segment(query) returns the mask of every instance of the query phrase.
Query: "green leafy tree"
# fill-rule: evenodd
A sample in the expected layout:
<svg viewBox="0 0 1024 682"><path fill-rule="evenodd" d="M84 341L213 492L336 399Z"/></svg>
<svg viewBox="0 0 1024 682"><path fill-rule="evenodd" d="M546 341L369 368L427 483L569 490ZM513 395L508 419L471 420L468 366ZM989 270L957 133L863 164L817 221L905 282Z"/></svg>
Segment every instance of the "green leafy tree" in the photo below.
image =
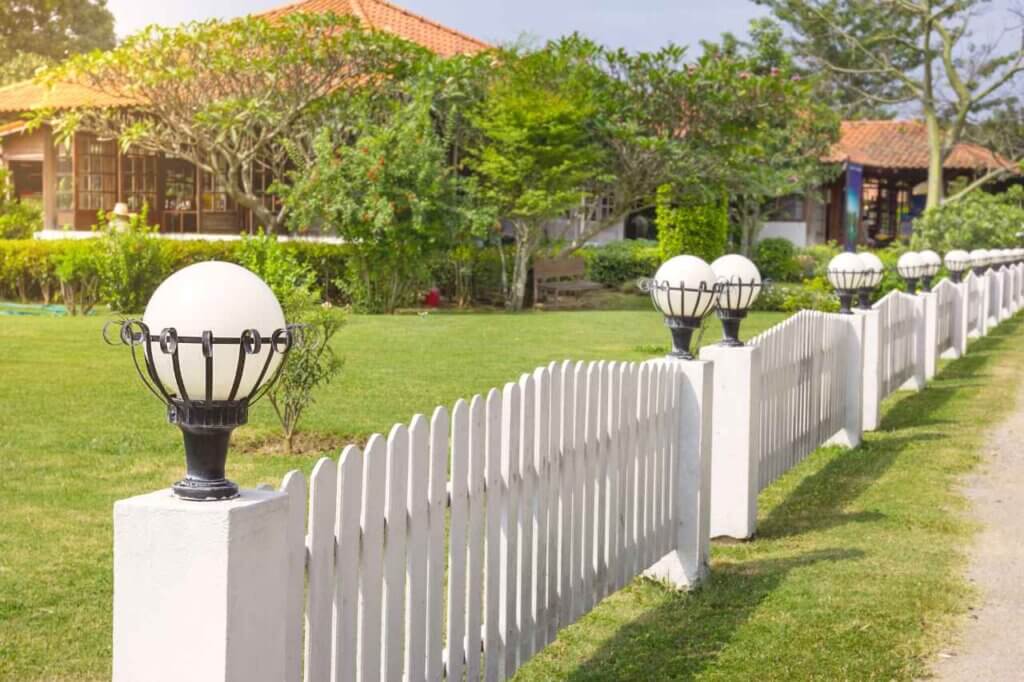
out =
<svg viewBox="0 0 1024 682"><path fill-rule="evenodd" d="M887 106L904 106L911 103L919 107L927 129L929 153L927 208L934 208L943 201L943 164L967 130L970 122L1000 102L1008 86L1024 68L1024 50L1019 41L1004 49L998 41L975 44L971 39L971 28L987 1L979 0L755 0L771 8L777 17L792 30L794 47L810 68L827 72L835 82L833 93L845 88L869 102ZM1005 10L1007 22L1016 20ZM998 168L992 177L1006 172Z"/></svg>
<svg viewBox="0 0 1024 682"><path fill-rule="evenodd" d="M588 194L588 185L600 178L603 153L589 125L596 111L588 89L587 69L579 65L573 52L560 45L549 45L546 49L527 53L507 52L502 55L485 97L469 118L480 135L471 148L469 165L479 177L484 195L493 205L499 215L511 225L515 240L511 281L505 291L506 308L515 311L523 309L530 263L545 239L544 226L578 205Z"/></svg>
<svg viewBox="0 0 1024 682"><path fill-rule="evenodd" d="M292 162L288 152L312 155L315 136L331 123L345 120L340 113L365 92L383 92L424 51L385 33L364 30L353 20L331 14L296 13L274 21L252 16L234 20L196 22L173 28L152 26L127 39L114 50L80 55L46 75L47 82L75 81L124 100L124 108L81 109L55 117L48 112L39 112L38 120L51 120L60 137L82 128L119 140L123 147L186 158L210 174L239 205L252 211L259 225L275 231L284 226L286 205L275 206L267 201L254 181L254 171L262 170L281 181Z"/></svg>
<svg viewBox="0 0 1024 682"><path fill-rule="evenodd" d="M977 192L955 202L947 202L935 210L927 212L915 221L911 248L918 249L930 248L941 253L952 249L1007 248L1017 246L1020 240L1017 236L1024 226L1024 187L1014 186L1004 193L996 194Z"/></svg>
<svg viewBox="0 0 1024 682"><path fill-rule="evenodd" d="M50 66L71 55L98 49L109 49L115 45L114 19L104 0L0 0L0 85L32 77L39 69Z"/></svg>
<svg viewBox="0 0 1024 682"><path fill-rule="evenodd" d="M723 196L716 200L698 196L677 196L671 185L666 185L658 190L656 218L661 256L663 261L681 254L693 255L711 262L725 253L728 239L728 206Z"/></svg>

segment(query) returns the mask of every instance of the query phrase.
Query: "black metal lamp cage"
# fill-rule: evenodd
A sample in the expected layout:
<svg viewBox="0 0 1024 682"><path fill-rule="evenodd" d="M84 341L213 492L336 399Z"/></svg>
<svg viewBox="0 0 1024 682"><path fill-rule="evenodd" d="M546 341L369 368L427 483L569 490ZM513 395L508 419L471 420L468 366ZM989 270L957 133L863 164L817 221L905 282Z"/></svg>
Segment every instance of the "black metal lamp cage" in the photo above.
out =
<svg viewBox="0 0 1024 682"><path fill-rule="evenodd" d="M868 269L863 274L863 278L866 283L857 289L858 307L861 310L868 310L872 309L872 305L871 298L875 291L878 287L884 274L882 270Z"/></svg>
<svg viewBox="0 0 1024 682"><path fill-rule="evenodd" d="M649 293L656 308L662 312L665 318L665 322L672 336L672 350L669 356L681 359L691 360L695 358L690 350L693 332L700 327L704 318L712 311L718 297L719 287L717 283L710 286L705 281L701 281L698 287L687 287L683 281L675 285L669 281L659 281L652 279L640 280L640 289ZM690 295L697 297L690 306L683 306L684 310L677 310L673 304L676 291L681 301L687 301ZM664 301L659 300L658 293L665 294ZM661 306L663 302L667 305L668 311Z"/></svg>
<svg viewBox="0 0 1024 682"><path fill-rule="evenodd" d="M927 266L923 264L911 265L898 266L898 272L905 282L908 293L912 294L916 293L919 282L925 274Z"/></svg>
<svg viewBox="0 0 1024 682"><path fill-rule="evenodd" d="M853 314L852 306L854 298L861 288L861 284L867 273L862 270L845 270L829 269L827 273L829 281L835 289L840 302L839 314Z"/></svg>
<svg viewBox="0 0 1024 682"><path fill-rule="evenodd" d="M719 291L716 301L716 313L722 323L723 333L722 345L730 347L741 347L745 344L739 339L739 331L742 320L746 318L749 309L753 302L762 291L765 285L761 280L755 279L744 280L738 276L726 279L721 279L717 284Z"/></svg>
<svg viewBox="0 0 1024 682"><path fill-rule="evenodd" d="M304 343L302 325L289 325L266 336L256 329L244 330L239 337L215 337L211 331L205 331L199 336L179 336L175 327L167 328L155 335L141 319L106 322L102 334L105 342L114 346L119 341L130 348L133 362L141 380L152 393L166 405L168 421L178 426L183 433L186 459L186 477L173 485L173 491L179 497L190 500L220 500L233 498L239 494L237 485L224 476L231 431L247 422L249 408L265 396L277 380L284 365L284 357L298 343ZM214 400L214 347L227 345L238 347L233 382L227 400ZM183 345L200 345L205 367L205 390L201 396L189 395L183 378L179 351ZM261 361L258 377L246 394L240 393L244 371L251 358L259 355L265 347L269 350ZM170 357L175 386L169 391L159 376L156 352ZM118 337L112 340L108 331L113 324L119 327ZM271 374L270 369L275 355L282 355L282 360Z"/></svg>

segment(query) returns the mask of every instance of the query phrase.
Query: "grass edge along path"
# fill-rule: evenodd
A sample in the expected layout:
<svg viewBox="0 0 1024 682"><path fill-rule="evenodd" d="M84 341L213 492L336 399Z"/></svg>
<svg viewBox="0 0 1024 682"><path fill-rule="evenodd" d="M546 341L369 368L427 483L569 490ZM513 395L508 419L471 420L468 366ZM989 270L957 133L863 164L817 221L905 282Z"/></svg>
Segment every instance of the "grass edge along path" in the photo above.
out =
<svg viewBox="0 0 1024 682"><path fill-rule="evenodd" d="M974 598L962 572L974 527L967 519L958 481L978 464L988 431L1013 410L1016 387L1024 374L1024 344L1017 337L1024 323L1015 318L994 329L989 337L972 343L965 358L946 363L924 392L896 394L884 403L882 426L855 449L822 448L761 494L758 534L752 542L713 545L711 578L703 587L689 594L676 594L650 581L638 580L610 597L579 622L562 631L556 641L520 671L515 680L911 680L926 674L930 661Z"/></svg>

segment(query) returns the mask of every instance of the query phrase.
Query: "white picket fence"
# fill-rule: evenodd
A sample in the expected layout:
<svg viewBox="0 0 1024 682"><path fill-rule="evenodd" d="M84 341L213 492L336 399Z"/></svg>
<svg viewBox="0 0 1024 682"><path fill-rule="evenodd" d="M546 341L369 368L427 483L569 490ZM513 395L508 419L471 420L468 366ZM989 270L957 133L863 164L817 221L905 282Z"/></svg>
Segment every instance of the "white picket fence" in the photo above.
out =
<svg viewBox="0 0 1024 682"><path fill-rule="evenodd" d="M759 490L762 490L828 440L842 428L846 418L845 409L846 376L843 369L846 327L839 316L813 311L802 311L750 341L762 349L760 404Z"/></svg>
<svg viewBox="0 0 1024 682"><path fill-rule="evenodd" d="M958 318L957 304L962 295L960 289L948 279L944 279L933 289L936 299L936 320L935 355L940 356L955 345L955 328Z"/></svg>
<svg viewBox="0 0 1024 682"><path fill-rule="evenodd" d="M180 680L177 656L186 647L208 667L231 668L227 677L263 682L506 680L569 625L636 576L646 573L686 589L706 575L708 536L751 537L756 531L758 493L824 443L857 444L863 431L877 428L880 401L902 387L922 389L940 354L951 348L963 354L969 328L985 335L1003 316L1020 309L1024 293L1024 266L1013 266L956 284L941 282L929 297L890 292L869 311L851 316L803 311L757 337L744 348L705 348L702 362L677 361L561 363L541 367L517 381L403 424L317 464L308 483L299 471L286 475L280 493L251 491L231 506L182 504L199 514L167 515L168 496L159 493L117 503L115 514L114 627L114 679ZM198 592L218 615L205 625L224 628L196 643L192 626L165 605L193 599ZM149 587L154 548L164 550L164 574L175 577ZM190 538L190 552L183 553L173 539L161 544L163 536ZM210 567L220 567L217 581L208 580Z"/></svg>
<svg viewBox="0 0 1024 682"><path fill-rule="evenodd" d="M885 397L897 390L914 376L916 366L920 361L918 349L918 303L915 297L893 290L872 307L880 313L879 363L881 368L881 398Z"/></svg>
<svg viewBox="0 0 1024 682"><path fill-rule="evenodd" d="M456 403L451 413L438 407L429 421L421 415L383 435L373 435L364 449L346 447L337 466L331 458L319 461L311 476L307 532L304 479L298 471L289 474L282 487L296 503L290 532L292 566L288 618L288 681L506 679L565 628L670 551L675 514L672 481L681 453L679 397L684 376L677 363L652 361L641 363L554 363L488 394Z"/></svg>

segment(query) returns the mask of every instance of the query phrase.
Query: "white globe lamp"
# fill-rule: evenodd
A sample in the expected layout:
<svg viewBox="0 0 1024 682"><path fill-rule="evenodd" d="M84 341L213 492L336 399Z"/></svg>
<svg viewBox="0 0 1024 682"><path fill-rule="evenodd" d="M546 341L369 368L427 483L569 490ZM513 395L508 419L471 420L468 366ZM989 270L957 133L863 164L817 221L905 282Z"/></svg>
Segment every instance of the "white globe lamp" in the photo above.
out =
<svg viewBox="0 0 1024 682"><path fill-rule="evenodd" d="M960 283L963 277L963 273L969 269L971 262L970 254L963 250L956 249L947 252L944 260L946 267L949 272L954 283Z"/></svg>
<svg viewBox="0 0 1024 682"><path fill-rule="evenodd" d="M652 280L644 283L650 293L654 306L664 315L666 324L672 333L673 343L672 358L693 359L690 347L693 331L700 327L702 320L710 313L716 302L717 290L715 273L707 263L698 257L687 255L679 255L663 263Z"/></svg>
<svg viewBox="0 0 1024 682"><path fill-rule="evenodd" d="M718 289L716 310L723 327L723 336L722 345L733 347L744 346L739 337L739 330L741 322L760 294L763 284L759 270L751 260L739 254L728 254L717 259L710 266L716 278Z"/></svg>
<svg viewBox="0 0 1024 682"><path fill-rule="evenodd" d="M853 298L864 285L866 275L864 262L857 253L845 252L837 255L828 264L827 273L828 279L836 291L840 301L840 314L853 314L852 307Z"/></svg>
<svg viewBox="0 0 1024 682"><path fill-rule="evenodd" d="M988 251L984 249L975 249L970 252L969 256L971 260L971 266L974 273L977 277L983 275L988 265Z"/></svg>
<svg viewBox="0 0 1024 682"><path fill-rule="evenodd" d="M921 256L916 252L907 252L900 256L897 262L897 270L899 274L905 281L908 293L912 294L916 293L918 283L924 272L925 268L925 263Z"/></svg>
<svg viewBox="0 0 1024 682"><path fill-rule="evenodd" d="M862 285L858 291L859 299L858 307L863 310L867 310L871 308L871 295L880 285L884 276L885 267L880 258L872 252L863 252L858 255L864 268L864 272Z"/></svg>
<svg viewBox="0 0 1024 682"><path fill-rule="evenodd" d="M942 259L937 252L929 249L918 252L923 264L921 273L922 287L925 292L930 292L934 278L938 273L942 266Z"/></svg>
<svg viewBox="0 0 1024 682"><path fill-rule="evenodd" d="M219 500L237 497L239 488L225 477L225 466L231 431L247 421L249 407L267 392L273 383L294 340L296 327L286 325L281 306L268 286L251 271L230 263L211 261L191 265L173 274L158 287L147 305L142 319L120 322L120 340L130 347L140 376L154 394L166 404L169 421L182 429L186 454L186 477L172 486L176 496L191 500Z"/></svg>

